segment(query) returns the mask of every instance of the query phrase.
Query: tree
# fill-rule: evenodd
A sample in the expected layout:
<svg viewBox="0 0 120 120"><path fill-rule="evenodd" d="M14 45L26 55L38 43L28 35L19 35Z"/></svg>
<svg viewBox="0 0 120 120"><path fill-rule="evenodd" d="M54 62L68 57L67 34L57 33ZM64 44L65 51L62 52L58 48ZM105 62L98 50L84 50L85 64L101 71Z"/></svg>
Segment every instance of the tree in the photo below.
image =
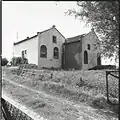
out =
<svg viewBox="0 0 120 120"><path fill-rule="evenodd" d="M111 58L111 57L115 56L117 60L119 53L119 2L117 1L78 1L77 4L80 10L78 11L74 9L70 9L66 12L69 15L73 15L77 18L81 20L79 21L84 20L86 23L86 25L90 25L91 27L95 29L95 30L98 34L101 40L101 42L100 42L102 46L103 50L102 49L102 54L103 56Z"/></svg>
<svg viewBox="0 0 120 120"><path fill-rule="evenodd" d="M9 62L6 58L2 58L1 66L3 66L7 65L8 61Z"/></svg>

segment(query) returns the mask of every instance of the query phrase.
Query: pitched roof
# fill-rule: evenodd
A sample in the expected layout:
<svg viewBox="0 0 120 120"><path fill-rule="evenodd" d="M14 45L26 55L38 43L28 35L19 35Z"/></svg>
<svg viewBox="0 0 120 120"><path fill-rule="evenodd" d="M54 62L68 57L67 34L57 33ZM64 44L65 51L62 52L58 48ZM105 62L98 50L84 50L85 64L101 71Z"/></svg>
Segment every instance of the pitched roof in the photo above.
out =
<svg viewBox="0 0 120 120"><path fill-rule="evenodd" d="M67 38L65 43L63 44L70 44L68 43L78 42L84 38L86 34L81 34L83 35L78 35L73 37Z"/></svg>
<svg viewBox="0 0 120 120"><path fill-rule="evenodd" d="M66 38L62 35L63 34L59 32L61 31L59 31L55 28L61 35L65 40Z"/></svg>
<svg viewBox="0 0 120 120"><path fill-rule="evenodd" d="M16 45L29 40L38 36L38 35L39 34L35 35L31 37L27 37L26 39L19 41L13 44ZM41 32L37 32L41 34L48 31L54 27L51 28L50 28ZM54 28L64 37L62 38L65 38L55 27Z"/></svg>
<svg viewBox="0 0 120 120"><path fill-rule="evenodd" d="M13 44L16 45L29 40L38 36L39 35L35 35L31 37L27 37L26 39L19 41Z"/></svg>

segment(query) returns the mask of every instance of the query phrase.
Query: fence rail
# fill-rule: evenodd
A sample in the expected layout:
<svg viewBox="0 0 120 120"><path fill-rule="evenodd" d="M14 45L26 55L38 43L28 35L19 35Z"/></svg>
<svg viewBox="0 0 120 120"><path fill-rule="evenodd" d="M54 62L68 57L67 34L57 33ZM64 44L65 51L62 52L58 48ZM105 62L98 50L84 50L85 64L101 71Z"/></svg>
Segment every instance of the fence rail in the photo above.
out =
<svg viewBox="0 0 120 120"><path fill-rule="evenodd" d="M33 119L18 108L17 108L13 105L7 101L5 99L1 98L1 104L2 108L1 108L3 115L4 119L7 120L33 120Z"/></svg>

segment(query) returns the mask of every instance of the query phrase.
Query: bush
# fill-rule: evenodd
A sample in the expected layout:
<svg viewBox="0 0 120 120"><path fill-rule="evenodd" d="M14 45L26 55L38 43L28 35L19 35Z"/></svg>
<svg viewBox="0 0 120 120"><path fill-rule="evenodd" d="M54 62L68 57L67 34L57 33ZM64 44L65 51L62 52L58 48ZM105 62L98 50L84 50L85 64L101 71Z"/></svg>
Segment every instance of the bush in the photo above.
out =
<svg viewBox="0 0 120 120"><path fill-rule="evenodd" d="M6 58L2 58L1 66L3 66L7 65L8 61L9 62Z"/></svg>
<svg viewBox="0 0 120 120"><path fill-rule="evenodd" d="M81 79L83 79L81 76L79 82L76 83L76 86L81 87L85 85L85 82Z"/></svg>
<svg viewBox="0 0 120 120"><path fill-rule="evenodd" d="M98 107L101 109L104 108L106 108L107 104L107 102L105 98L103 97L99 97L97 98L92 102L93 106Z"/></svg>
<svg viewBox="0 0 120 120"><path fill-rule="evenodd" d="M35 69L39 67L35 64L23 64L22 66L26 69Z"/></svg>
<svg viewBox="0 0 120 120"><path fill-rule="evenodd" d="M22 64L28 64L28 59L27 58L17 57L13 57L11 63L14 67L15 66Z"/></svg>
<svg viewBox="0 0 120 120"><path fill-rule="evenodd" d="M116 66L114 65L100 65L96 66L92 68L88 69L89 70L97 70L110 69L116 69Z"/></svg>
<svg viewBox="0 0 120 120"><path fill-rule="evenodd" d="M26 58L23 59L23 64L28 64L28 59Z"/></svg>

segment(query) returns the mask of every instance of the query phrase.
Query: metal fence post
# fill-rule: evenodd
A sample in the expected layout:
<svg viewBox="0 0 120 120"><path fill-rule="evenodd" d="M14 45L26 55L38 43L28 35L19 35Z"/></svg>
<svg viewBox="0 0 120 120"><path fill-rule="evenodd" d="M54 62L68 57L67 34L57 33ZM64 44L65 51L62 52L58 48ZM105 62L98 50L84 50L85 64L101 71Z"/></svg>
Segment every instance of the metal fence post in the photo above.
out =
<svg viewBox="0 0 120 120"><path fill-rule="evenodd" d="M107 70L106 72L106 85L107 97L107 101L109 104L109 98L108 85L108 76L109 72Z"/></svg>

